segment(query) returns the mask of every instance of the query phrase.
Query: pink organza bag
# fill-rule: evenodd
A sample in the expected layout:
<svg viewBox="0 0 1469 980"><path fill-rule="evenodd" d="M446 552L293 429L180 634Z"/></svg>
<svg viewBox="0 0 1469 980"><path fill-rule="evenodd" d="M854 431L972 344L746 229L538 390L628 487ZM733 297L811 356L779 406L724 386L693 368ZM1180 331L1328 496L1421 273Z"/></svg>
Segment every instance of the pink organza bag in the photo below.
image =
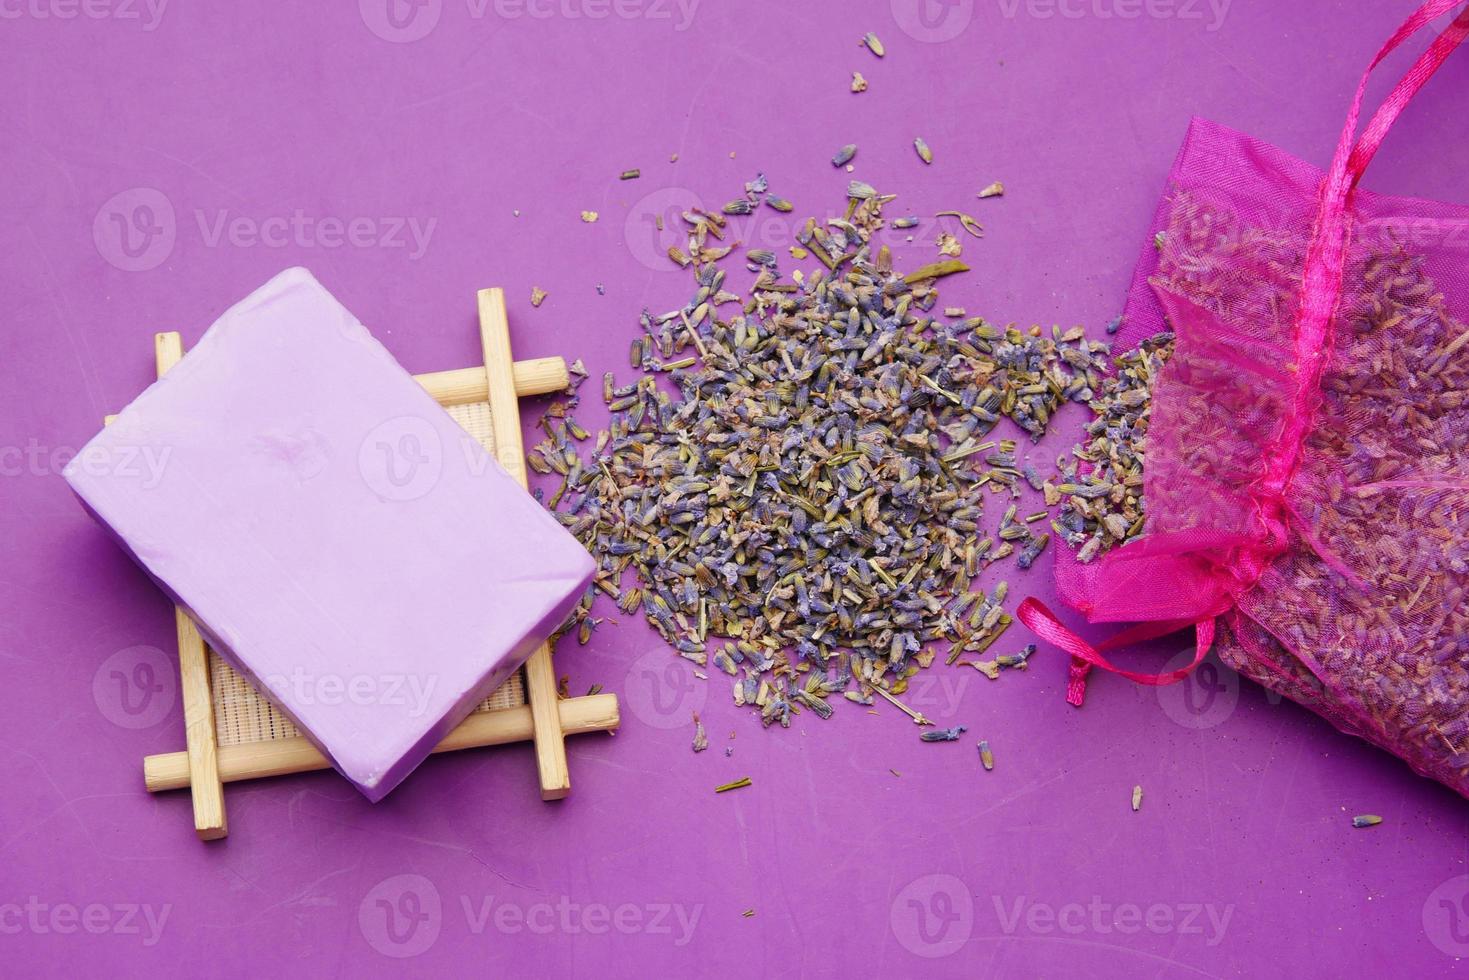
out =
<svg viewBox="0 0 1469 980"><path fill-rule="evenodd" d="M1073 634L1042 604L1027 599L1018 615L1032 630L1073 654L1069 700L1079 705L1093 664L1151 685L1177 681L1192 668L1151 676L1117 669L1101 651L1191 626L1197 630L1195 667L1211 647L1233 668L1405 760L1417 771L1469 796L1469 312L1469 207L1371 194L1355 187L1386 133L1408 101L1469 33L1468 10L1437 38L1355 140L1367 79L1363 79L1329 173L1212 122L1194 121L1174 168L1131 293L1116 351L1166 329L1176 333L1174 353L1155 383L1146 446L1143 536L1089 564L1058 557L1058 592L1090 621L1139 623L1097 649ZM1367 74L1409 37L1465 0L1430 0L1385 44Z"/></svg>

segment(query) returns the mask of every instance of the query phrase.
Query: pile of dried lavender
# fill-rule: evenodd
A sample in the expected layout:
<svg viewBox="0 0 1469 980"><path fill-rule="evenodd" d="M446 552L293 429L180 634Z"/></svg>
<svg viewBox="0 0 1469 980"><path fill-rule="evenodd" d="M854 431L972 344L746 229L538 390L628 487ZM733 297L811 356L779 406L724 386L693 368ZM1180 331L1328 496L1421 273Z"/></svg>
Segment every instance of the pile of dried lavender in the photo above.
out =
<svg viewBox="0 0 1469 980"><path fill-rule="evenodd" d="M893 270L889 249L870 246L891 197L854 180L843 216L804 224L795 248L818 258L826 268L784 283L770 250L752 250L744 256L757 277L745 302L726 288L726 215L791 205L770 194L762 176L719 212L687 211L688 249L670 248L670 258L693 271L697 289L684 307L657 316L645 313L631 360L648 375L621 387L609 373L602 392L614 416L586 460L575 443L590 437L562 404L544 420L549 437L528 454L533 468L565 477L548 504L600 562L596 584L629 612L641 606L648 620L683 656L732 676L734 700L759 707L764 723L788 724L801 705L826 718L835 692L861 704L903 693L908 676L932 662L934 640L952 643L950 659L990 646L1010 622L996 597L968 591L983 567L1018 551L1027 566L1049 540L1008 511L997 543L979 529L985 493L1019 494L1014 442L985 437L1004 416L1037 439L1064 401L1087 401L1101 381L1107 347L1071 332L995 328L979 317L944 323L927 314L938 300L934 280L967 267L951 259L903 275ZM593 625L590 592L571 620L585 638ZM677 387L676 395L659 386L660 375Z"/></svg>
<svg viewBox="0 0 1469 980"><path fill-rule="evenodd" d="M1052 526L1060 537L1077 550L1077 560L1086 563L1141 534L1146 520L1143 493L1145 446L1150 417L1153 386L1174 349L1174 334L1166 332L1154 335L1115 359L1116 371L1102 383L1100 392L1089 401L1095 418L1085 430L1091 439L1057 462L1063 479L1059 486L1048 481L1044 486L1047 506L1061 505L1061 513Z"/></svg>

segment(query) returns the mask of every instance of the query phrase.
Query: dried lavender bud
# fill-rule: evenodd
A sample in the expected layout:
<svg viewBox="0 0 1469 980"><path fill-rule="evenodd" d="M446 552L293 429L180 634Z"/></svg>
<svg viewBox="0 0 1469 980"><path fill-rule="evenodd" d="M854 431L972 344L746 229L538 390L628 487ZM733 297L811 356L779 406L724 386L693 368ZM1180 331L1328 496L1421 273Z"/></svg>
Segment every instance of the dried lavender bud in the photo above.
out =
<svg viewBox="0 0 1469 980"><path fill-rule="evenodd" d="M692 744L692 751L696 753L704 751L708 748L708 740L705 728L697 712L692 715L695 726L695 733Z"/></svg>
<svg viewBox="0 0 1469 980"><path fill-rule="evenodd" d="M1065 462L1062 475L1066 480L1054 489L1062 507L1052 529L1078 552L1077 560L1086 563L1140 535L1144 528L1143 482L1146 439L1150 419L1152 389L1174 350L1174 334L1161 332L1115 359L1115 372L1105 379L1089 403L1094 418L1087 428L1088 442L1073 449L1073 459Z"/></svg>
<svg viewBox="0 0 1469 980"><path fill-rule="evenodd" d="M1036 652L1037 648L1036 644L1030 644L1015 654L997 656L995 662L999 668L1010 669L1024 669L1030 656Z"/></svg>

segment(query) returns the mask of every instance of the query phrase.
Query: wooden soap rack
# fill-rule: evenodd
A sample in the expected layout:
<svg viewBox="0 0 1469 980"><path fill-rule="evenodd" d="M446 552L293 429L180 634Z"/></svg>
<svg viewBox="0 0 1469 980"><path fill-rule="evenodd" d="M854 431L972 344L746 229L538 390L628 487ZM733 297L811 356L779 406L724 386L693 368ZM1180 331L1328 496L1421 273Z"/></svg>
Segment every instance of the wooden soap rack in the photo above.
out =
<svg viewBox="0 0 1469 980"><path fill-rule="evenodd" d="M181 608L175 608L186 750L145 757L144 776L148 792L190 788L192 796L195 832L203 840L227 836L223 783L331 768L327 759L282 715L206 644L194 623ZM561 357L513 361L503 291L493 287L478 292L478 311L484 366L416 375L415 379L523 485L528 483L517 398L560 391L568 385L568 367ZM616 696L608 693L559 699L550 643L540 646L521 670L485 700L433 750L439 752L533 740L542 798L550 801L568 795L570 782L564 739L567 735L617 729L620 720ZM156 371L160 378L184 356L179 333L156 334Z"/></svg>

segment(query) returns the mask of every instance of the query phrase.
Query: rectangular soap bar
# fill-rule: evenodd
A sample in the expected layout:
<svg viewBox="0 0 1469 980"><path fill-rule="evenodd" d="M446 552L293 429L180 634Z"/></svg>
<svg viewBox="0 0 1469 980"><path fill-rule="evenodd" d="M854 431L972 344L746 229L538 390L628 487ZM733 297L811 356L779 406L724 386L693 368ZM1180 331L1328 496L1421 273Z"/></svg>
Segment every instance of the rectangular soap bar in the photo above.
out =
<svg viewBox="0 0 1469 980"><path fill-rule="evenodd" d="M73 459L63 474L86 507L173 599L188 611L212 646L268 698L371 800L379 800L407 776L483 697L503 682L565 618L589 582L595 565L580 544L417 384L380 343L303 268L286 270L225 313L182 361L143 393Z"/></svg>

